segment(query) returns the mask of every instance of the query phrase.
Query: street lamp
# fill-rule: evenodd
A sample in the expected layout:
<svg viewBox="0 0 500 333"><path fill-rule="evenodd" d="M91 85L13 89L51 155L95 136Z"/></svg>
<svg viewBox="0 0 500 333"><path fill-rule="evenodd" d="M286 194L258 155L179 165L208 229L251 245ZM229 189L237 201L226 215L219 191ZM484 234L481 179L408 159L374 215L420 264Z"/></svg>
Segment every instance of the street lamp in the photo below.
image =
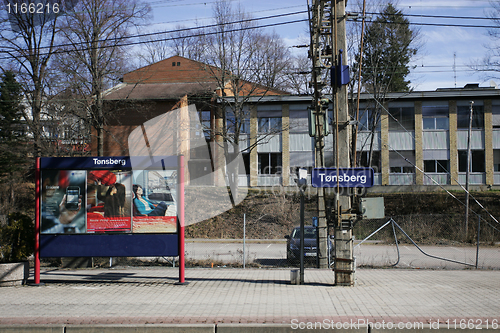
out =
<svg viewBox="0 0 500 333"><path fill-rule="evenodd" d="M301 197L300 204L300 284L304 284L304 192L307 186L307 169L301 167L298 171L298 175L297 184L299 188Z"/></svg>

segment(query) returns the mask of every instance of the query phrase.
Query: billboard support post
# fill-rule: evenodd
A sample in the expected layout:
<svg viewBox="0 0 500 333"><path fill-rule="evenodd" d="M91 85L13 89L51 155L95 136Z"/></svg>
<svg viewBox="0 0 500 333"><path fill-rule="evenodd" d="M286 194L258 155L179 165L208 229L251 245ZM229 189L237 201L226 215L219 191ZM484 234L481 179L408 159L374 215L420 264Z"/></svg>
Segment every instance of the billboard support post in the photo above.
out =
<svg viewBox="0 0 500 333"><path fill-rule="evenodd" d="M41 201L40 194L41 196L40 187L40 157L36 157L35 182L35 207L36 211L35 216L35 238L34 261L34 284L39 286L40 282L40 215L41 217L40 210L40 199Z"/></svg>
<svg viewBox="0 0 500 333"><path fill-rule="evenodd" d="M178 177L179 181L179 236L179 282L175 284L183 285L188 284L185 280L185 244L184 240L185 236L185 206L184 197L185 193L184 189L185 179L184 159L184 155L179 155L179 173Z"/></svg>

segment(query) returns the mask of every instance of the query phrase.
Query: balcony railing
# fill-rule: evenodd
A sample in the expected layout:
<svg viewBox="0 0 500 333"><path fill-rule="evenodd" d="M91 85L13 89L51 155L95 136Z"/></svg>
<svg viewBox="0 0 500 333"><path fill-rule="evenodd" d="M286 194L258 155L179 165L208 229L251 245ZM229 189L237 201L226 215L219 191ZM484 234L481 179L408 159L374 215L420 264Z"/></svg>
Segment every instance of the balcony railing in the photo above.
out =
<svg viewBox="0 0 500 333"><path fill-rule="evenodd" d="M423 184L426 185L446 185L450 183L449 179L450 179L448 174L444 173L427 173L424 175Z"/></svg>
<svg viewBox="0 0 500 333"><path fill-rule="evenodd" d="M258 175L257 184L259 186L274 186L281 185L281 182L282 178L280 174L272 175L266 175L260 174Z"/></svg>
<svg viewBox="0 0 500 333"><path fill-rule="evenodd" d="M411 173L390 173L389 176L389 185L411 185L415 184L415 174Z"/></svg>
<svg viewBox="0 0 500 333"><path fill-rule="evenodd" d="M475 172L469 174L469 184L472 185L481 185L486 183L486 177L485 173L481 173ZM458 181L460 184L465 185L466 183L466 173L459 173L458 177Z"/></svg>

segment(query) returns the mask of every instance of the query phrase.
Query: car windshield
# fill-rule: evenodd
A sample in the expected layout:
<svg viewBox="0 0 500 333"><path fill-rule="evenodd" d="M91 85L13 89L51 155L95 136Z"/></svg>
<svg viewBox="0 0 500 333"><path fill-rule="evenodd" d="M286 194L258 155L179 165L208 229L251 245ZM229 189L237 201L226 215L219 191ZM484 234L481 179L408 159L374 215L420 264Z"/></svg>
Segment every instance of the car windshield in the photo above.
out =
<svg viewBox="0 0 500 333"><path fill-rule="evenodd" d="M316 228L304 228L304 238L307 239L314 239L317 237L317 233ZM300 228L295 228L292 234L292 238L300 238Z"/></svg>

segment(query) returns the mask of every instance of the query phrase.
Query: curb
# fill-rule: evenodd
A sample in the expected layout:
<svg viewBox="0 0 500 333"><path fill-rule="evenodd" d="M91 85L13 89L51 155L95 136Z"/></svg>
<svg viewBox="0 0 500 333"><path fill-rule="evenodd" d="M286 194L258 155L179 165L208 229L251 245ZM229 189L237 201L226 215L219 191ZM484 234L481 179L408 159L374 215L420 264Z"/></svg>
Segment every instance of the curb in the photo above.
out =
<svg viewBox="0 0 500 333"><path fill-rule="evenodd" d="M412 332L431 333L437 330L454 331L459 331L465 333L470 333L475 332L480 328L483 332L494 333L499 332L498 328L483 325L471 328L450 327L446 325L426 325L410 328L392 328L386 327L378 328L371 325L363 326L359 326L355 328L344 328L326 327L321 321L310 325L300 326L295 326L288 324L181 324L153 324L131 325L0 325L0 333L91 333L159 333L283 333L302 332L307 333L312 332L337 331L353 333L379 333L390 332L395 330L399 332Z"/></svg>

